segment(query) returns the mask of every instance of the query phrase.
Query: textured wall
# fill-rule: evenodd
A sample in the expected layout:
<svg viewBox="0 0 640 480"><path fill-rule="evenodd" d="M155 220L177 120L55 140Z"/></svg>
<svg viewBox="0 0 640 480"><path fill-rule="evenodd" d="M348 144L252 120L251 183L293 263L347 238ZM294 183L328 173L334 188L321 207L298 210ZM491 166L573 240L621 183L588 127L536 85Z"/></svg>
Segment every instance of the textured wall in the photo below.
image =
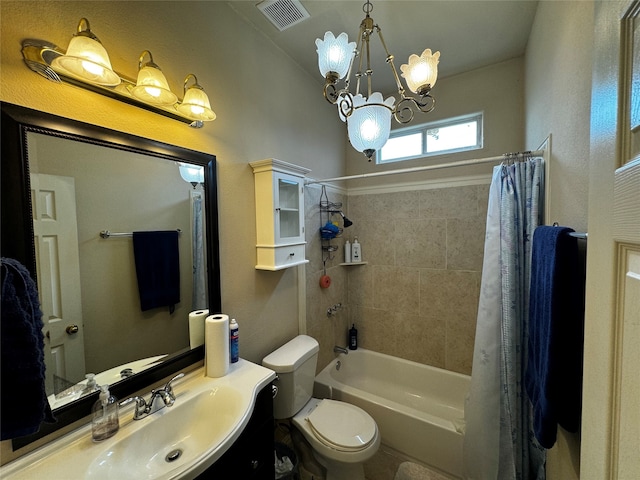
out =
<svg viewBox="0 0 640 480"><path fill-rule="evenodd" d="M361 347L470 375L471 369L483 253L488 186L464 186L379 194L349 196L349 216L356 224L350 228L349 237L357 235L363 250L362 256L368 265L348 268L348 290L349 322L358 325Z"/></svg>
<svg viewBox="0 0 640 480"><path fill-rule="evenodd" d="M297 271L267 272L255 270L255 216L253 174L248 162L273 157L313 169L313 173L322 177L340 175L343 171L345 140L343 125L326 105L316 79L309 76L234 12L226 2L181 2L145 1L118 2L6 1L1 2L1 100L8 102L216 155L219 169L218 194L220 209L220 231L223 310L239 320L241 336L241 356L258 363L268 353L298 333ZM22 40L29 38L42 38L65 48L81 17L87 17L94 32L109 51L114 69L129 77L135 77L139 52L149 48L167 77L173 92L182 93L182 81L187 73L194 72L209 96L218 119L197 130L180 123L75 87L57 85L28 70L20 52ZM292 98L305 98L305 102L290 102Z"/></svg>
<svg viewBox="0 0 640 480"><path fill-rule="evenodd" d="M587 230L589 194L590 98L592 74L594 27L594 1L560 1L556 2L540 2L528 44L525 63L526 77L525 100L526 122L526 148L535 149L541 140L551 134L551 157L549 177L549 201L550 217L546 223L556 222L583 231ZM547 478L567 480L580 478L580 434L570 434L559 427L557 444L547 454ZM596 395L604 393L599 384Z"/></svg>

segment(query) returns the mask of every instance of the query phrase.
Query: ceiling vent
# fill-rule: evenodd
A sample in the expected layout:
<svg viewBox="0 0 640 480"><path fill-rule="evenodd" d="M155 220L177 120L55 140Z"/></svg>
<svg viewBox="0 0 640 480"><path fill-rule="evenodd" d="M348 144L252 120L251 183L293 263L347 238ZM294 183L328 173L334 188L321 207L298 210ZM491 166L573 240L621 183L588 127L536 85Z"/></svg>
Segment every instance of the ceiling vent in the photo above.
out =
<svg viewBox="0 0 640 480"><path fill-rule="evenodd" d="M310 15L298 0L265 0L256 5L259 9L272 24L280 31L282 31L307 19Z"/></svg>

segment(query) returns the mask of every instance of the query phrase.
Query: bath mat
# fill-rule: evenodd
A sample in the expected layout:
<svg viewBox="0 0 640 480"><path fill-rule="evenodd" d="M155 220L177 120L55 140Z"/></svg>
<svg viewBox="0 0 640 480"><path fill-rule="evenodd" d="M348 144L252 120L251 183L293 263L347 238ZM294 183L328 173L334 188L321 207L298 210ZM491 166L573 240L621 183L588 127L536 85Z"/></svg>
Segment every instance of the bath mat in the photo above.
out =
<svg viewBox="0 0 640 480"><path fill-rule="evenodd" d="M399 466L394 478L394 480L449 480L449 477L446 477L423 466L412 462L402 462Z"/></svg>

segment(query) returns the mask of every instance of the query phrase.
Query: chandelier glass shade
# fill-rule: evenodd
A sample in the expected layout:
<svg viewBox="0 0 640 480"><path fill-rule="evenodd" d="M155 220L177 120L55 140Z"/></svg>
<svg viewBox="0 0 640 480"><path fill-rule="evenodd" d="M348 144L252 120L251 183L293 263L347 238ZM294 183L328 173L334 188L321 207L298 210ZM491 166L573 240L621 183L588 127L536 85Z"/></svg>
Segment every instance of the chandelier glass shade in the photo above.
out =
<svg viewBox="0 0 640 480"><path fill-rule="evenodd" d="M185 163L179 162L178 165L180 174L183 180L187 182L192 184L194 188L199 184L204 183L204 168L201 166Z"/></svg>
<svg viewBox="0 0 640 480"><path fill-rule="evenodd" d="M434 87L437 79L437 69L439 61L440 52L432 53L431 49L425 49L420 57L412 53L408 60L408 64L401 65L402 78L404 77L410 90L415 93L419 94L426 89L429 90Z"/></svg>
<svg viewBox="0 0 640 480"><path fill-rule="evenodd" d="M413 54L409 57L408 63L401 65L402 77L406 80L408 87L417 97L407 95L394 64L394 56L389 53L380 28L369 15L373 8L371 2L367 0L362 8L366 15L361 23L357 42L348 42L347 33L342 33L337 37L331 32L326 32L323 40L316 39L319 67L321 74L325 77L324 96L331 103L337 106L339 117L347 123L349 141L356 150L364 153L370 161L374 152L383 147L390 135L391 117L401 124L406 124L413 120L415 112L429 113L435 108L435 100L430 93L436 82L440 52L433 52L426 48L420 56ZM373 92L369 42L374 33L377 33L386 55L386 62L390 66L396 85L399 98L390 97L385 100L380 92ZM356 82L355 94L350 91L351 76L355 68L357 69L354 75ZM344 78L344 87L338 87L338 82ZM364 93L359 92L362 86Z"/></svg>
<svg viewBox="0 0 640 480"><path fill-rule="evenodd" d="M323 77L334 76L338 79L342 79L347 75L356 46L355 42L349 43L347 34L343 32L336 39L332 32L325 32L324 40L316 39L319 67L321 73Z"/></svg>
<svg viewBox="0 0 640 480"><path fill-rule="evenodd" d="M391 119L392 111L395 101L395 97L390 97L383 101L382 93L374 92L367 100L360 93L354 97L353 111L347 121L348 136L354 149L365 154L369 158L378 149L382 148L389 137L391 126Z"/></svg>

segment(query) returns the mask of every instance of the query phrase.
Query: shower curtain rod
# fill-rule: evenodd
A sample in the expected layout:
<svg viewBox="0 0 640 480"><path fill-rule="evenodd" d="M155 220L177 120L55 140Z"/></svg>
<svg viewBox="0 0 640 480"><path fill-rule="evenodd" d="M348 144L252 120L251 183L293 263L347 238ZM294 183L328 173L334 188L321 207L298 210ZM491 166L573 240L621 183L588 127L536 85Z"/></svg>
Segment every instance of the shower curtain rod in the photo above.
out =
<svg viewBox="0 0 640 480"><path fill-rule="evenodd" d="M427 166L406 168L402 169L390 170L379 172L366 173L340 177L336 177L320 180L305 180L305 185L314 184L320 184L328 182L356 179L380 176L408 173L461 166L502 161L506 159L508 160L521 155L528 155L535 157L543 156L545 150L537 150L535 151L530 151L504 154L499 156L490 157L479 159L473 159L447 163L436 164Z"/></svg>

